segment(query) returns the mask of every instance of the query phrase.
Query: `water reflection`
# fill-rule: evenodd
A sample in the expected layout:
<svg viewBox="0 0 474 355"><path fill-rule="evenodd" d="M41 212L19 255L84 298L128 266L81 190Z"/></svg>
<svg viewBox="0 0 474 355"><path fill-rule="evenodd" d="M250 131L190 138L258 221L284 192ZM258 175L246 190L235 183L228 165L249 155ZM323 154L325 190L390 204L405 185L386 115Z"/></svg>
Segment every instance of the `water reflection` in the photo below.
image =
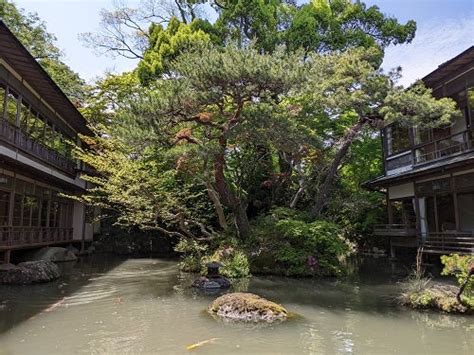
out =
<svg viewBox="0 0 474 355"><path fill-rule="evenodd" d="M300 315L284 323L261 326L253 324L236 324L217 321L204 311L216 296L203 293L190 287L195 275L180 273L175 262L162 260L144 259L116 260L99 256L66 266L66 276L54 283L36 286L0 287L0 353L16 354L123 353L186 353L189 344L201 344L194 350L200 353L219 354L243 353L250 354L336 353L340 354L355 353L419 353L468 354L474 345L474 324L472 318L406 311L397 306L395 298L399 291L397 281L399 276L379 267L361 265L362 272L344 280L291 279L276 277L256 277L236 283L235 290L253 292L285 305L290 311Z"/></svg>

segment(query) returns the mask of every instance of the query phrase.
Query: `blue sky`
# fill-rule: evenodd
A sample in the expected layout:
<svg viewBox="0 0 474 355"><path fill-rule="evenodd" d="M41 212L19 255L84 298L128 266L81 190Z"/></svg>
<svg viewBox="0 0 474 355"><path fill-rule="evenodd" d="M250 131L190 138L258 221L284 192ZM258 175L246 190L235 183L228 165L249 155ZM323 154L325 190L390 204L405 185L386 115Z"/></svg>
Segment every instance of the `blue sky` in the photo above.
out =
<svg viewBox="0 0 474 355"><path fill-rule="evenodd" d="M434 70L438 65L453 57L474 44L474 0L364 0L367 5L377 5L384 13L394 16L404 22L410 19L417 21L418 29L416 37L411 44L400 46L394 46L387 49L384 64L385 70L402 65L404 76L401 82L406 85ZM37 12L47 23L48 30L57 36L59 47L66 53L66 63L83 77L89 81L107 71L119 72L133 68L137 62L124 59L115 59L103 56L97 56L92 49L85 48L78 39L78 33L96 31L99 23L99 11L103 8L110 8L113 0L14 0L16 4L30 12ZM131 5L138 0L128 0Z"/></svg>

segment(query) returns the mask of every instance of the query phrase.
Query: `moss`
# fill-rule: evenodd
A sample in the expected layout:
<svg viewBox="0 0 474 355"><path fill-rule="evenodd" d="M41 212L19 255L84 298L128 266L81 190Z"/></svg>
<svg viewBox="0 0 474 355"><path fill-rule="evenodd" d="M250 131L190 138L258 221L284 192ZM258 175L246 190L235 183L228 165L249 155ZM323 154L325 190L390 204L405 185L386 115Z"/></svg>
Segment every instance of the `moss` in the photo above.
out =
<svg viewBox="0 0 474 355"><path fill-rule="evenodd" d="M412 308L419 309L431 309L438 310L449 313L474 313L474 307L469 305L467 306L459 303L456 298L456 287L447 285L433 284L423 289L416 290L412 290L403 294L401 298L403 304Z"/></svg>
<svg viewBox="0 0 474 355"><path fill-rule="evenodd" d="M273 321L279 319L286 319L288 316L288 311L283 306L265 299L257 295L249 293L230 293L222 296L216 299L209 307L209 313L238 320L246 320L257 321L261 320L266 321Z"/></svg>

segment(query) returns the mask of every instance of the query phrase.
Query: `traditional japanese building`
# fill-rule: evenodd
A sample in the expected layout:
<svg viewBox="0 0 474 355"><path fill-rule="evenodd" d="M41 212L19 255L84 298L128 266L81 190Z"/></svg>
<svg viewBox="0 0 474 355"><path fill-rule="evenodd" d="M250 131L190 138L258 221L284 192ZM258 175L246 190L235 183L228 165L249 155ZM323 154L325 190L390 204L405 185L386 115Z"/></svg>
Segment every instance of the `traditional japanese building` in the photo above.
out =
<svg viewBox="0 0 474 355"><path fill-rule="evenodd" d="M405 127L395 124L384 127L381 132L383 146L384 174L365 185L370 188L386 192L388 211L388 224L375 226L375 236L390 238L393 253L397 247L416 247L422 245L425 253L446 254L452 253L473 254L474 250L474 145L473 134L474 112L474 46L443 64L422 79L426 86L432 88L435 98L449 97L455 100L463 115L449 126L430 129L420 129L416 127Z"/></svg>
<svg viewBox="0 0 474 355"><path fill-rule="evenodd" d="M93 133L87 128L85 119L61 90L0 19L0 259L3 253L5 262L9 260L11 251L28 248L88 241L92 239L94 227L88 220L86 208L83 204L64 197L62 194L72 195L81 193L86 188L86 182L79 177L83 168L82 163L72 158L70 143L81 144L78 134L89 135Z"/></svg>

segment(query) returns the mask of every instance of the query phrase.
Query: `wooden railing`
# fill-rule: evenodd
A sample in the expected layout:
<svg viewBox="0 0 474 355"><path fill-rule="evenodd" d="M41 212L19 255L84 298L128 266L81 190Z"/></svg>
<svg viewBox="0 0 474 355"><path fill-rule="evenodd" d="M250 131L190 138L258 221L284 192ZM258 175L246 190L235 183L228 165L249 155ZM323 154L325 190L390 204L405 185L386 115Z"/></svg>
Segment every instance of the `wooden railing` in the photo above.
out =
<svg viewBox="0 0 474 355"><path fill-rule="evenodd" d="M462 152L469 150L473 148L473 141L472 132L468 130L434 141L422 144L414 147L415 156L414 160L415 164L419 164L440 159Z"/></svg>
<svg viewBox="0 0 474 355"><path fill-rule="evenodd" d="M474 142L473 131L469 130L466 130L447 137L433 141L416 145L411 149L393 156L390 156L385 159L385 167L387 172L393 171L402 168L407 168L409 169L418 165L436 161L453 155L472 150L474 149Z"/></svg>
<svg viewBox="0 0 474 355"><path fill-rule="evenodd" d="M424 240L420 238L424 252L435 254L449 254L453 253L473 255L474 253L474 233L452 232L445 232L441 233L430 233Z"/></svg>
<svg viewBox="0 0 474 355"><path fill-rule="evenodd" d="M380 224L374 226L374 234L378 236L399 236L412 237L416 237L417 231L415 225L407 224Z"/></svg>
<svg viewBox="0 0 474 355"><path fill-rule="evenodd" d="M25 152L69 174L74 175L75 173L75 163L63 155L39 142L6 120L0 120L0 140L2 140L16 148Z"/></svg>
<svg viewBox="0 0 474 355"><path fill-rule="evenodd" d="M15 249L36 246L48 245L69 242L73 240L73 228L40 227L17 227L5 226L0 228L0 249Z"/></svg>

